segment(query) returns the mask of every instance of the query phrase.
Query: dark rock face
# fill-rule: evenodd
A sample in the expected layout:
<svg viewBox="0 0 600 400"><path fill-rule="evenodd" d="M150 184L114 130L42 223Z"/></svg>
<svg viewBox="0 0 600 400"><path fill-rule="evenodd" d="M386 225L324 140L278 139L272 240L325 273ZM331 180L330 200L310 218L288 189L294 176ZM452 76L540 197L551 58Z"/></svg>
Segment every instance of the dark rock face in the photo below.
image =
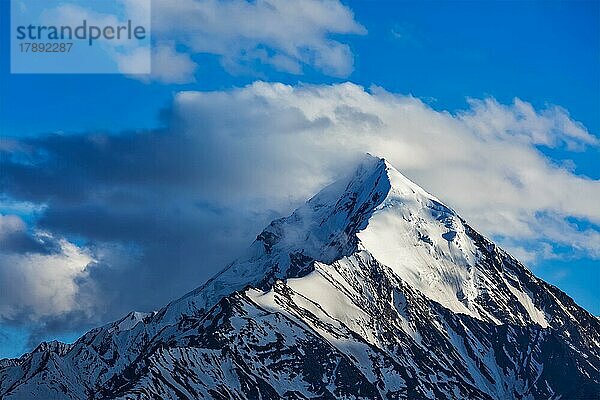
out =
<svg viewBox="0 0 600 400"><path fill-rule="evenodd" d="M273 222L257 239L248 255L232 264L205 285L152 314L132 313L122 319L91 331L70 346L55 342L44 344L18 359L0 361L0 399L475 399L517 400L544 399L599 399L600 387L600 321L573 302L565 293L533 276L523 265L467 225L453 211L399 175L381 160L369 160L348 180L326 189L291 216ZM400 230L418 252L419 258L384 263L377 256L383 249L361 240L361 232L381 238ZM376 217L383 215L387 222L397 214L401 216L390 230L378 231ZM428 289L437 286L450 288L442 294Z"/></svg>

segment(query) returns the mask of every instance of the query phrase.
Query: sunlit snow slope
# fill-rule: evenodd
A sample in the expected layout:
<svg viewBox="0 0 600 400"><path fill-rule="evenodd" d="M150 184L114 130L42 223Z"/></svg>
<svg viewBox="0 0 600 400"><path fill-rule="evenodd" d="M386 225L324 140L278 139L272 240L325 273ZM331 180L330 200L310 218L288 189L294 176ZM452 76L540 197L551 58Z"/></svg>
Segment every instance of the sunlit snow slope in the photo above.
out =
<svg viewBox="0 0 600 400"><path fill-rule="evenodd" d="M272 222L255 240L246 254L202 286L154 313L132 313L118 321L91 331L71 345L47 343L18 359L0 361L0 397L8 399L194 399L199 398L230 399L340 399L597 399L600 392L600 322L556 288L536 278L523 265L467 225L453 210L406 178L384 160L369 156L347 177L327 187L290 216Z"/></svg>

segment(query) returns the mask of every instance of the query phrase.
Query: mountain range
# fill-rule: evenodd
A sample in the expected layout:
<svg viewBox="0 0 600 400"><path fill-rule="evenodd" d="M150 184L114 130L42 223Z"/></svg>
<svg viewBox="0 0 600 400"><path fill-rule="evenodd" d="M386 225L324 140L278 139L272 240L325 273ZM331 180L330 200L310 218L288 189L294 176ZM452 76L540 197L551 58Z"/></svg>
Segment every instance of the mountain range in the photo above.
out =
<svg viewBox="0 0 600 400"><path fill-rule="evenodd" d="M353 172L323 189L289 216L274 221L261 232L246 252L205 284L153 313L132 312L119 320L90 331L73 343L46 342L19 358L0 360L0 399L464 399L475 400L600 399L600 320L578 305L563 292L533 275L523 264L475 230L452 209L401 174L384 159L368 156Z"/></svg>

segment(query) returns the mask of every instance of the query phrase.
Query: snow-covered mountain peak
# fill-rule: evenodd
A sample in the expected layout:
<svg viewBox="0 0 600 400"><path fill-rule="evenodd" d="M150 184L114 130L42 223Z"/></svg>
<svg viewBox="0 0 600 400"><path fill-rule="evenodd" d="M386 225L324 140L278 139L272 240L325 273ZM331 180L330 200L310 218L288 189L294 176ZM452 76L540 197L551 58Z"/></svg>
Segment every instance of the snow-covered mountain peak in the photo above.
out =
<svg viewBox="0 0 600 400"><path fill-rule="evenodd" d="M263 234L263 239L271 245L267 239L279 238L279 242L300 243L305 254L318 261L329 263L360 250L368 251L379 261L390 267L400 278L427 296L454 311L482 318L471 302L477 297L474 266L477 258L477 249L462 220L452 209L405 176L384 159L367 155L350 176L335 182L316 195L290 217L270 226ZM293 277L297 275L289 274L285 277Z"/></svg>
<svg viewBox="0 0 600 400"><path fill-rule="evenodd" d="M488 301L488 285L500 284L524 305L523 315L507 317L514 319L532 320L544 327L547 323L544 313L534 306L527 293L506 283L495 271L482 270L478 265L481 255L471 228L450 208L403 175L384 159L367 155L351 174L330 184L287 217L275 220L261 232L245 254L202 286L170 304L155 316L164 323L176 322L182 315L200 315L226 295L250 286L267 290L279 279L301 278L315 270L315 261L327 265L359 252L370 255L374 259L390 268L397 277L430 299L457 313L466 314L478 319L498 324L506 317L502 310L494 309L496 301Z"/></svg>
<svg viewBox="0 0 600 400"><path fill-rule="evenodd" d="M442 204L438 198L428 192L401 173L385 159L380 159L380 163L383 167L386 175L391 187L390 190L392 196L408 198L417 198L424 202L429 201L433 201L442 205L450 210L449 208Z"/></svg>
<svg viewBox="0 0 600 400"><path fill-rule="evenodd" d="M409 201L417 201L424 205L432 201L441 205L451 212L449 208L442 204L440 200L426 191L401 173L385 159L366 154L352 173L336 181L322 190L307 202L308 206L317 207L330 206L339 207L340 203L346 203L351 199L356 199L359 205L370 199L378 199L370 204L375 206L389 198L402 199ZM367 214L373 211L372 209L357 207L355 211Z"/></svg>
<svg viewBox="0 0 600 400"><path fill-rule="evenodd" d="M313 270L315 261L328 264L361 250L367 251L394 269L398 276L454 311L469 313L468 300L474 297L470 267L474 263L476 251L472 242L467 236L462 222L455 212L402 174L384 159L367 155L351 174L330 184L287 217L275 220L259 234L247 253L216 276L205 285L171 304L162 318L175 318L182 313L197 313L233 290L239 290L248 285L267 288L276 280L304 276Z"/></svg>
<svg viewBox="0 0 600 400"><path fill-rule="evenodd" d="M388 266L403 280L427 296L456 312L465 313L481 319L479 314L469 303L477 297L474 279L477 250L473 240L468 236L463 221L453 210L402 174L384 159L369 156L360 166L338 201L346 202L354 198L359 205L355 209L361 222L352 233L356 236L356 248L370 253L379 261ZM321 203L321 197L328 197L318 194L309 203L317 198Z"/></svg>

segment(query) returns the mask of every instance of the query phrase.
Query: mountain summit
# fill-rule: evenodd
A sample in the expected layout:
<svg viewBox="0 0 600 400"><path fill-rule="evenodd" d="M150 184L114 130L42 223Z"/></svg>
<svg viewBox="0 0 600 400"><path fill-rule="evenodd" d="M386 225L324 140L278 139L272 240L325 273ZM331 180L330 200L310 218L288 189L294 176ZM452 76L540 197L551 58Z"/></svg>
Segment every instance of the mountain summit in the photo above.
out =
<svg viewBox="0 0 600 400"><path fill-rule="evenodd" d="M328 186L289 216L274 221L259 234L246 253L202 286L154 313L131 313L120 320L90 331L73 344L46 343L20 358L0 361L0 397L6 399L306 399L597 399L600 392L600 321L576 304L565 293L535 277L522 264L474 230L449 207L398 172L385 160L369 156L347 177Z"/></svg>

